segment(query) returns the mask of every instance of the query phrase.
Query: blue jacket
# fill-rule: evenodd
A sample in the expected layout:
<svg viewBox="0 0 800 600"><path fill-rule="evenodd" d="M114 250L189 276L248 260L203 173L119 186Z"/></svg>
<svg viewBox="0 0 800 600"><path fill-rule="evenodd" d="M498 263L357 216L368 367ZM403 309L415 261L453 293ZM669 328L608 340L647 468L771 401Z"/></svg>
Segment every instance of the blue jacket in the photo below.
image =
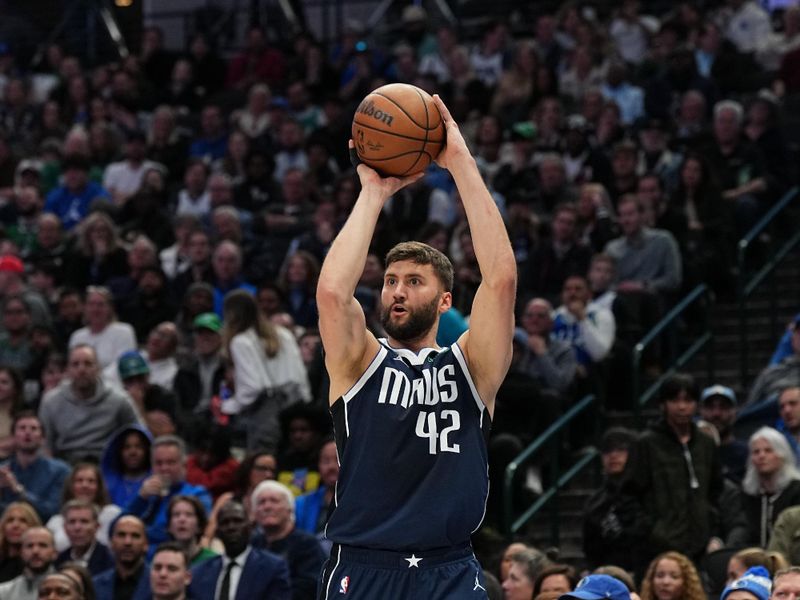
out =
<svg viewBox="0 0 800 600"><path fill-rule="evenodd" d="M6 463L20 484L26 489L22 495L13 494L7 487L0 490L0 512L4 511L9 503L20 500L26 501L33 505L43 522L47 522L50 518L59 511L62 490L64 482L70 471L69 466L61 460L39 456L24 470L13 455Z"/></svg>
<svg viewBox="0 0 800 600"><path fill-rule="evenodd" d="M152 439L151 435L145 427L136 424L122 427L112 435L103 451L101 459L101 470L113 504L122 507L128 506L137 495L142 483L150 474L150 469L141 477L137 479L128 479L123 476L120 461L120 453L123 440L128 433L135 431L141 433L146 440L145 450L148 457L150 453L150 443Z"/></svg>
<svg viewBox="0 0 800 600"><path fill-rule="evenodd" d="M108 192L98 184L90 181L81 193L77 195L71 193L63 186L53 189L47 197L44 210L55 214L61 219L65 230L70 230L86 217L92 202L97 198L111 199Z"/></svg>
<svg viewBox="0 0 800 600"><path fill-rule="evenodd" d="M147 538L150 545L151 554L160 543L168 540L167 525L167 508L172 497L176 495L195 496L203 505L207 514L211 514L212 500L210 493L202 486L193 485L186 482L173 484L168 495L164 497L158 496L152 496L148 498L143 498L137 494L127 507L124 513L136 515L147 525Z"/></svg>
<svg viewBox="0 0 800 600"><path fill-rule="evenodd" d="M296 498L295 511L295 524L297 529L313 534L317 534L317 525L321 511L327 509L324 505L324 498L326 489L323 485L316 490L302 495Z"/></svg>
<svg viewBox="0 0 800 600"><path fill-rule="evenodd" d="M291 600L291 591L288 566L284 560L267 551L251 548L244 567L236 592L235 600ZM222 570L223 558L220 556L201 563L192 569L192 579L189 589L190 596L199 600L214 600L217 583ZM102 598L98 593L98 600Z"/></svg>
<svg viewBox="0 0 800 600"><path fill-rule="evenodd" d="M114 596L114 584L116 572L115 567L101 573L93 578L93 583L97 600L116 600ZM151 600L151 593L149 581L149 566L146 562L142 568L137 585L131 600Z"/></svg>

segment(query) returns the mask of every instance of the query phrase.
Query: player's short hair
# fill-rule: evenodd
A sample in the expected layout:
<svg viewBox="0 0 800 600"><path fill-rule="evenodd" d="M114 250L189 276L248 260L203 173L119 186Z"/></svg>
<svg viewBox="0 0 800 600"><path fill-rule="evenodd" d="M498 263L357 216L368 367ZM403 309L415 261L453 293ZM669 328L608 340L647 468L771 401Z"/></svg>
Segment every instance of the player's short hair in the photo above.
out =
<svg viewBox="0 0 800 600"><path fill-rule="evenodd" d="M454 279L454 268L448 257L438 250L422 242L410 241L397 244L386 254L385 264L387 269L392 263L400 261L409 261L421 265L431 265L437 277L447 292L452 291Z"/></svg>

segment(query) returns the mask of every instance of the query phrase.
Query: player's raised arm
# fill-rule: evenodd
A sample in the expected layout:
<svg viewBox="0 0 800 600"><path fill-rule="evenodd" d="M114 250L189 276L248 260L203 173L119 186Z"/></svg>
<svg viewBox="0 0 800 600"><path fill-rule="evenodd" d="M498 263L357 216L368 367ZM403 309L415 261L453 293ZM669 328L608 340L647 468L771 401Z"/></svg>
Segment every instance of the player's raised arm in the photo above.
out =
<svg viewBox="0 0 800 600"><path fill-rule="evenodd" d="M319 329L326 356L326 365L331 379L330 392L330 402L334 401L351 387L366 368L378 349L378 342L367 330L363 310L353 295L363 270L369 247L379 215L386 200L404 186L418 179L422 174L400 179L392 177L382 178L375 171L361 163L357 168L362 188L354 207L344 226L334 241L321 268L316 295L319 314Z"/></svg>
<svg viewBox="0 0 800 600"><path fill-rule="evenodd" d="M503 220L479 172L476 164L454 120L437 94L434 100L444 119L447 135L445 148L436 160L452 174L462 199L470 229L482 280L473 302L468 331L459 340L481 397L489 410L493 411L495 394L507 372L511 360L517 273L516 262Z"/></svg>

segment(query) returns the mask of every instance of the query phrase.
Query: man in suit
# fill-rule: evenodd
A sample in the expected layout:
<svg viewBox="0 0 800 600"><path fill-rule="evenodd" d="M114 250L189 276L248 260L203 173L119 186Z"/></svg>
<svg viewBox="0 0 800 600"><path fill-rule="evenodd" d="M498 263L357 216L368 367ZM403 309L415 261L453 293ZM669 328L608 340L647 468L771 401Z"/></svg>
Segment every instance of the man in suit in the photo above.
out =
<svg viewBox="0 0 800 600"><path fill-rule="evenodd" d="M199 564L192 571L192 581L189 589L191 597L197 600L290 600L291 596L288 567L285 561L269 552L253 548L250 544L250 525L243 504L231 500L220 509L217 520L217 535L225 547L225 554Z"/></svg>
<svg viewBox="0 0 800 600"><path fill-rule="evenodd" d="M94 504L84 500L74 499L65 504L61 512L64 519L65 532L70 542L70 547L59 554L56 560L57 567L68 561L76 562L86 567L94 577L114 566L114 560L107 546L98 542L96 536L99 526L99 516L98 507Z"/></svg>
<svg viewBox="0 0 800 600"><path fill-rule="evenodd" d="M114 567L103 572L93 579L97 599L108 600L144 600L150 597L148 570L145 560L148 544L144 523L138 517L131 515L122 515L111 525L111 549L115 558Z"/></svg>
<svg viewBox="0 0 800 600"><path fill-rule="evenodd" d="M158 546L154 554L150 569L150 583L153 600L189 600L193 598L187 594L187 589L191 579L191 575L188 558L181 545L176 542L164 542Z"/></svg>

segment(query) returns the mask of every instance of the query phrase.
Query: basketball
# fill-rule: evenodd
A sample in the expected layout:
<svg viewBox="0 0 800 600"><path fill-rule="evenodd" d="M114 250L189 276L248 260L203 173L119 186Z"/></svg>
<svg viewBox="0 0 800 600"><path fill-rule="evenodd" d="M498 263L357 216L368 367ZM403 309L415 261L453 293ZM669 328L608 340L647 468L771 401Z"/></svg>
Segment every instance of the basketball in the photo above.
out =
<svg viewBox="0 0 800 600"><path fill-rule="evenodd" d="M445 130L442 118L430 95L418 87L407 84L396 83L379 87L366 96L357 108L352 125L352 136L359 159L385 176L408 176L424 171L439 154L445 139Z"/></svg>

